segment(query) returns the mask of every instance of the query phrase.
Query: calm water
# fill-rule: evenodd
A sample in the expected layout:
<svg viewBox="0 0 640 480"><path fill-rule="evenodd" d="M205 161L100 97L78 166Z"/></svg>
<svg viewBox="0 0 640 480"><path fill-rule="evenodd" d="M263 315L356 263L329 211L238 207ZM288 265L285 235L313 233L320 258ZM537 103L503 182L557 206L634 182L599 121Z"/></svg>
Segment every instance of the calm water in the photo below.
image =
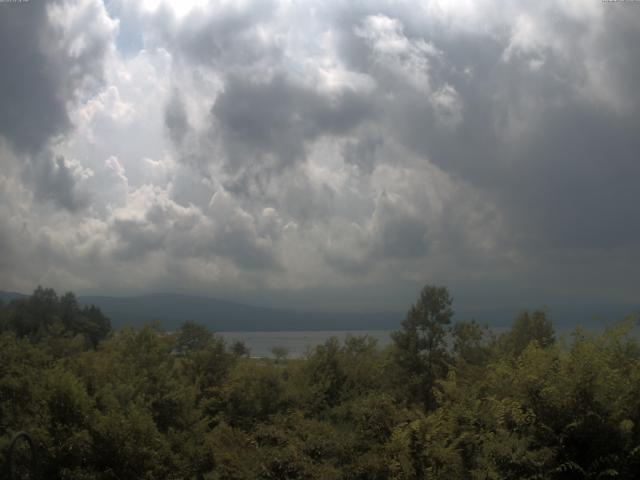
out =
<svg viewBox="0 0 640 480"><path fill-rule="evenodd" d="M270 350L277 345L289 349L289 358L298 358L304 356L307 350L323 343L331 337L336 337L342 341L349 335L358 336L368 336L377 340L379 347L383 348L391 343L390 335L394 330L357 330L353 331L288 331L250 332L244 331L216 332L230 344L238 340L244 341L249 348L252 357L274 357ZM577 325L556 325L556 337L569 336L573 332ZM602 325L584 324L585 330L594 333L602 333L604 328ZM510 327L502 326L495 326L490 329L496 334L504 333ZM640 335L640 329L636 328L636 334Z"/></svg>
<svg viewBox="0 0 640 480"><path fill-rule="evenodd" d="M281 346L289 349L289 358L298 358L303 356L307 350L323 343L331 337L336 337L342 341L347 335L360 336L368 336L377 340L379 347L386 347L391 341L390 336L391 330L365 330L361 331L292 331L270 332L217 332L224 338L228 344L240 340L244 342L250 348L252 357L272 357L271 349L276 346Z"/></svg>

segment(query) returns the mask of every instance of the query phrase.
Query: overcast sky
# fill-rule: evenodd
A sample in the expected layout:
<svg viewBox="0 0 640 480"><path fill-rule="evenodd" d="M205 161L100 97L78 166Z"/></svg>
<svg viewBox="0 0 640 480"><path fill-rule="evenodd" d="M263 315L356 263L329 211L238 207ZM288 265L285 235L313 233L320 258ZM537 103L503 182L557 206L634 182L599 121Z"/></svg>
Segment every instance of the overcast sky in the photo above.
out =
<svg viewBox="0 0 640 480"><path fill-rule="evenodd" d="M640 288L640 3L592 0L364 1L135 1L119 0L35 1L0 4L0 289L28 292L40 284L67 291L114 294L162 291L186 292L281 306L396 310L407 306L425 283L449 286L456 300L468 307L564 305L599 302L637 305Z"/></svg>

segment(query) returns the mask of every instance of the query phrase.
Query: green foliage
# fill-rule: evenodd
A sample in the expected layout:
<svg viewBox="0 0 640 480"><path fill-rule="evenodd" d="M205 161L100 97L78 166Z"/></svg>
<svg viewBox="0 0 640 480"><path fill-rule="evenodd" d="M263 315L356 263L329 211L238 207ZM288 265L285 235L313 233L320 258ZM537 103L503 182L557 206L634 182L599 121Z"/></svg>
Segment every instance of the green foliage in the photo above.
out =
<svg viewBox="0 0 640 480"><path fill-rule="evenodd" d="M491 355L491 344L493 341L492 335L487 326L481 326L474 320L467 322L461 321L453 325L451 332L453 343L453 354L459 365L468 365L485 366Z"/></svg>
<svg viewBox="0 0 640 480"><path fill-rule="evenodd" d="M276 346L272 347L271 352L275 359L277 363L281 362L287 358L289 354L289 349L283 346Z"/></svg>
<svg viewBox="0 0 640 480"><path fill-rule="evenodd" d="M48 342L51 338L62 337L71 338L80 334L93 348L111 332L110 320L94 305L80 307L74 294L70 292L59 297L53 289L46 289L39 286L30 297L13 301L1 308L2 312L0 316L0 331L13 331L17 336L30 338L33 342L44 339ZM63 349L62 353L68 353Z"/></svg>
<svg viewBox="0 0 640 480"><path fill-rule="evenodd" d="M207 348L214 339L213 335L205 326L192 321L186 321L180 328L176 342L176 351L183 354L203 350Z"/></svg>
<svg viewBox="0 0 640 480"><path fill-rule="evenodd" d="M446 328L449 324L453 315L452 300L446 288L427 285L423 288L417 301L410 309L406 318L402 323L402 331L395 332L392 337L396 347L395 354L397 363L402 370L404 379L408 380L409 393L412 400L422 402L427 410L435 409L435 392L437 380L446 376L448 358L445 339L447 332Z"/></svg>
<svg viewBox="0 0 640 480"><path fill-rule="evenodd" d="M238 340L233 343L231 347L231 352L232 350L233 354L239 357L249 357L250 355L250 350L248 346L242 341Z"/></svg>
<svg viewBox="0 0 640 480"><path fill-rule="evenodd" d="M542 347L547 347L555 344L555 334L553 325L548 316L548 309L537 310L530 314L528 311L524 311L516 320L510 331L503 335L500 341L503 349L516 356L520 354L531 342L535 342Z"/></svg>
<svg viewBox="0 0 640 480"><path fill-rule="evenodd" d="M286 405L285 388L282 372L266 365L259 369L253 364L246 362L236 366L231 373L228 381L223 388L224 396L223 400L225 408L224 412L227 422L232 425L248 429L260 422L267 421L271 415L284 409Z"/></svg>
<svg viewBox="0 0 640 480"><path fill-rule="evenodd" d="M408 315L392 346L382 351L370 337L348 337L343 343L334 338L310 351L304 359L281 360L246 358L246 349L225 342L202 326L187 322L177 333L166 333L152 326L93 337L86 319L100 326L99 314L78 306L71 293L58 298L52 290L38 289L32 299L0 306L0 451L3 456L14 432L29 430L39 451L42 478L87 480L146 479L333 479L356 480L417 479L636 479L640 470L640 343L635 331L636 321L633 317L596 336L579 331L557 343L547 311L520 314L511 330L499 337L474 322L458 322L450 328L451 300L445 288L426 287Z"/></svg>

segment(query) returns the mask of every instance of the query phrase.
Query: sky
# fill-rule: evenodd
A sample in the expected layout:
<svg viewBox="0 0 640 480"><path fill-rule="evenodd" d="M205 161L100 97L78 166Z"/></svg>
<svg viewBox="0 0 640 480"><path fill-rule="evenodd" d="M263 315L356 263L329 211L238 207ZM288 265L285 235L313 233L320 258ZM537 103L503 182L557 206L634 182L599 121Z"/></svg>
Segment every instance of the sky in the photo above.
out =
<svg viewBox="0 0 640 480"><path fill-rule="evenodd" d="M32 0L0 3L0 289L28 292L40 284L64 291L122 295L164 291L198 294L279 307L370 310L405 309L424 284L448 285L455 301L469 309L597 304L638 305L640 283L640 3L581 0L270 1Z"/></svg>

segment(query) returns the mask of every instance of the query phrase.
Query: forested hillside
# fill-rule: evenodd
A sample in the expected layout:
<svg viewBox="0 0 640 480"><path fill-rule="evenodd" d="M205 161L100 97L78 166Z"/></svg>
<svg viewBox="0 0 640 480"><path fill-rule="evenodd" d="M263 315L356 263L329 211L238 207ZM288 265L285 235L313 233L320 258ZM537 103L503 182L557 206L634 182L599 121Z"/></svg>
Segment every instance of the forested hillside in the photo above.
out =
<svg viewBox="0 0 640 480"><path fill-rule="evenodd" d="M446 288L426 286L409 311L391 346L383 350L367 337L351 337L341 344L333 338L300 360L249 359L241 345L226 345L222 339L198 324L186 322L179 331L167 335L153 326L111 332L109 320L96 308L79 307L72 294L59 296L49 289L37 289L31 297L13 301L0 307L0 448L4 454L15 431L29 431L37 446L40 478L89 479L426 479L576 479L599 478L637 479L640 471L640 344L635 335L636 319L630 317L599 336L578 330L566 337L557 338L547 310L521 313L507 332L497 335L475 322L452 323L452 300ZM18 453L15 464L25 461Z"/></svg>

